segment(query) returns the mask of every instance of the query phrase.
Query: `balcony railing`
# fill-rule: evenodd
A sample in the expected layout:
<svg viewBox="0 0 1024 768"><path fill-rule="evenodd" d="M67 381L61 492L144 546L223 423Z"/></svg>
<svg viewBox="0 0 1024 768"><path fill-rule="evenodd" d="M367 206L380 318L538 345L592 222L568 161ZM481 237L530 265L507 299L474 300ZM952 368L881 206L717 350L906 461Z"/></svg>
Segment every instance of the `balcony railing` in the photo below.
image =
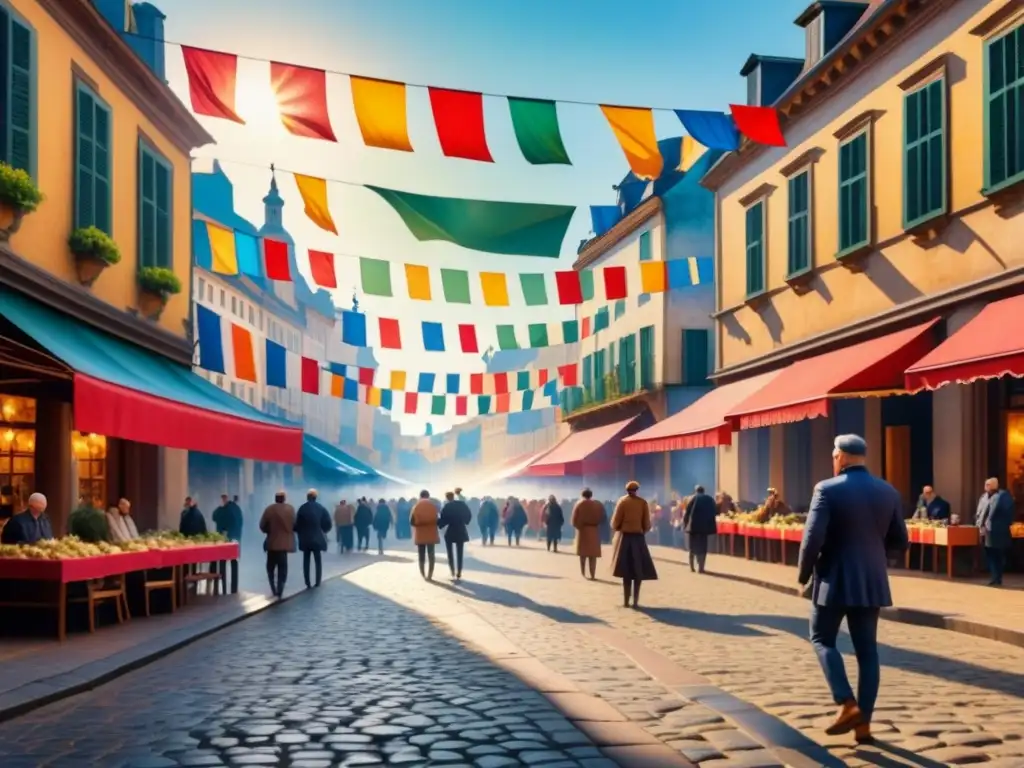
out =
<svg viewBox="0 0 1024 768"><path fill-rule="evenodd" d="M650 391L654 389L653 382L648 385L648 380L654 377L643 376L644 381L642 386L635 376L628 377L633 381L621 382L617 372L603 376L603 390L599 394L594 383L587 387L582 386L565 389L564 401L562 410L564 415L576 414L589 410L597 409L604 405Z"/></svg>

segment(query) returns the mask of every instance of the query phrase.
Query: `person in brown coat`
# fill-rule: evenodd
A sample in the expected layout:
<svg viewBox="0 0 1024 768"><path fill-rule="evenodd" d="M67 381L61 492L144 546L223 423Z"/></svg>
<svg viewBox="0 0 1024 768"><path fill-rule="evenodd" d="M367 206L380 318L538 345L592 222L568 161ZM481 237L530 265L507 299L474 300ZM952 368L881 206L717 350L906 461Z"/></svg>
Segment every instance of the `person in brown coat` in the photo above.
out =
<svg viewBox="0 0 1024 768"><path fill-rule="evenodd" d="M268 577L273 595L280 599L283 594L288 572L288 554L295 551L295 534L294 529L296 512L293 507L285 502L286 496L282 490L275 495L275 502L266 508L260 520L259 528L267 536L264 544Z"/></svg>
<svg viewBox="0 0 1024 768"><path fill-rule="evenodd" d="M631 480L626 486L627 494L619 499L612 518L611 527L616 536L613 546L613 576L622 579L623 586L624 606L629 608L632 593L632 607L637 608L641 584L644 580L657 580L658 575L644 535L651 530L651 515L647 501L638 495L640 484Z"/></svg>
<svg viewBox="0 0 1024 768"><path fill-rule="evenodd" d="M589 579L594 580L596 576L596 563L601 554L600 526L603 520L605 512L603 505L592 498L592 491L588 488L582 491L581 498L574 506L571 516L571 524L577 530L576 543L576 552L579 558L581 575L586 577L585 566L589 565Z"/></svg>
<svg viewBox="0 0 1024 768"><path fill-rule="evenodd" d="M334 513L334 521L339 549L339 553L351 552L354 545L354 518L355 508L344 499L336 507Z"/></svg>
<svg viewBox="0 0 1024 768"><path fill-rule="evenodd" d="M435 547L440 541L438 526L438 509L431 501L429 491L423 490L410 515L410 524L413 530L414 543L417 547L419 568L422 577L428 581L432 580L435 564ZM426 567L429 560L429 569Z"/></svg>

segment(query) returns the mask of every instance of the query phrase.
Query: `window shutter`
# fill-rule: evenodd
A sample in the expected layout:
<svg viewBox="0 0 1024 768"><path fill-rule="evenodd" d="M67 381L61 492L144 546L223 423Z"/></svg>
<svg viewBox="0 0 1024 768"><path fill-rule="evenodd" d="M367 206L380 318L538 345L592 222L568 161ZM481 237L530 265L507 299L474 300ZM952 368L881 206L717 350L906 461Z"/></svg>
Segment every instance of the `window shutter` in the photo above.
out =
<svg viewBox="0 0 1024 768"><path fill-rule="evenodd" d="M111 221L110 174L111 157L110 150L111 125L110 113L104 105L94 102L94 222L95 226L108 234L112 234Z"/></svg>
<svg viewBox="0 0 1024 768"><path fill-rule="evenodd" d="M639 240L639 261L649 261L652 257L650 231L641 233Z"/></svg>
<svg viewBox="0 0 1024 768"><path fill-rule="evenodd" d="M10 19L10 49L8 111L9 122L6 127L8 136L10 165L31 172L33 126L32 121L32 55L33 31L16 20Z"/></svg>
<svg viewBox="0 0 1024 768"><path fill-rule="evenodd" d="M155 163L154 159L144 146L140 144L139 161L139 213L140 217L139 232L139 266L157 266L156 255L155 228Z"/></svg>
<svg viewBox="0 0 1024 768"><path fill-rule="evenodd" d="M703 329L684 329L683 334L683 383L687 386L702 386L707 384L709 369L709 353L710 331Z"/></svg>
<svg viewBox="0 0 1024 768"><path fill-rule="evenodd" d="M86 227L94 224L96 212L94 179L95 159L95 144L94 140L96 111L95 99L85 90L80 87L77 91L76 105L77 113L76 162L77 167L76 188L75 228Z"/></svg>
<svg viewBox="0 0 1024 768"><path fill-rule="evenodd" d="M171 240L170 221L171 199L171 174L169 169L163 162L156 162L155 197L156 253L156 261L159 266L170 268L172 264L170 248Z"/></svg>

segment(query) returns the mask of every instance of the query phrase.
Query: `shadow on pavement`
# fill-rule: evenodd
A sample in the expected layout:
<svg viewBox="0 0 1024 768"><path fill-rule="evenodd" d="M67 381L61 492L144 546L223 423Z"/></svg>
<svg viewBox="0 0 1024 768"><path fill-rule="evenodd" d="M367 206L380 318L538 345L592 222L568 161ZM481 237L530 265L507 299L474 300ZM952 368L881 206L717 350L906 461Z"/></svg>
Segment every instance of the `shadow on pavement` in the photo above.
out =
<svg viewBox="0 0 1024 768"><path fill-rule="evenodd" d="M461 581L458 585L439 584L443 587L457 594L483 602L528 610L556 622L568 624L603 624L604 622L591 616L580 614L565 608L538 603L520 594L498 587Z"/></svg>
<svg viewBox="0 0 1024 768"><path fill-rule="evenodd" d="M864 761L869 765L878 766L882 768L905 768L910 765L919 768L941 768L947 764L916 754L908 750L877 740L873 746L876 750L870 750L866 748L859 748L853 753L857 758ZM880 752L890 753L884 755Z"/></svg>
<svg viewBox="0 0 1024 768"><path fill-rule="evenodd" d="M464 559L464 565L467 571L475 571L499 575L521 577L544 580L553 580L559 577L533 573L503 566L487 562L474 557L471 553L467 552Z"/></svg>

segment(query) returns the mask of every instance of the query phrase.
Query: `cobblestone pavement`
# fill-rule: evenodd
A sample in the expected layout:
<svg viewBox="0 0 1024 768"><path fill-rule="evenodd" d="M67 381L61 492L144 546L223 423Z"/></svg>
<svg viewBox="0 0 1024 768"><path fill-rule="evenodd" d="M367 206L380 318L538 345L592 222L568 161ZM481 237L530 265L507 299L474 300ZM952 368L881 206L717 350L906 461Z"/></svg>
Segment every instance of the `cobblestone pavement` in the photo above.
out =
<svg viewBox="0 0 1024 768"><path fill-rule="evenodd" d="M276 766L283 768L318 768L385 765L490 768L542 764L547 768L615 768L587 738L538 693L444 633L427 619L342 581L333 581L102 687L0 725L0 767L9 768L63 767L158 768L165 766ZM403 567L383 562L373 568Z"/></svg>
<svg viewBox="0 0 1024 768"><path fill-rule="evenodd" d="M601 638L595 628L610 627L738 697L789 723L850 765L930 765L984 763L1002 768L1024 768L1024 649L940 630L883 622L880 628L883 686L876 713L875 730L880 742L876 747L852 749L849 737L827 737L822 731L834 710L815 658L807 642L807 603L801 599L730 581L692 574L680 566L659 562L660 581L644 584L641 611L621 609L621 588L608 577L606 557L597 582L582 580L575 556L549 554L532 544L519 549L471 546L463 584L455 590L426 585L401 573L415 566L391 563L372 566L346 578L427 613L441 592L469 607L521 648L589 692L597 694L704 768L779 764L719 715L697 704L686 704L667 686L654 680ZM847 655L852 678L856 666Z"/></svg>

